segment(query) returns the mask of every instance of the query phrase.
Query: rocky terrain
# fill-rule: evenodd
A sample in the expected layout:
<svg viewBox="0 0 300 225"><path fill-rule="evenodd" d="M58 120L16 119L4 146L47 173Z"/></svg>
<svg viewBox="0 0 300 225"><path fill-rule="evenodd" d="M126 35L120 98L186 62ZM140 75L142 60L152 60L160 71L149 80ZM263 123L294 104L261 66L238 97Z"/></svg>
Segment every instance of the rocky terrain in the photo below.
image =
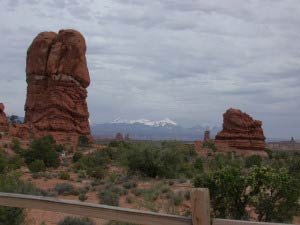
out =
<svg viewBox="0 0 300 225"><path fill-rule="evenodd" d="M216 135L216 141L221 143L225 143L232 147L243 150L264 150L265 146L265 138L262 127L262 122L258 120L254 120L252 117L247 114L242 112L241 110L230 108L223 115L223 130Z"/></svg>
<svg viewBox="0 0 300 225"><path fill-rule="evenodd" d="M4 111L5 107L3 103L0 103L0 132L7 132L8 128L8 123L6 115Z"/></svg>

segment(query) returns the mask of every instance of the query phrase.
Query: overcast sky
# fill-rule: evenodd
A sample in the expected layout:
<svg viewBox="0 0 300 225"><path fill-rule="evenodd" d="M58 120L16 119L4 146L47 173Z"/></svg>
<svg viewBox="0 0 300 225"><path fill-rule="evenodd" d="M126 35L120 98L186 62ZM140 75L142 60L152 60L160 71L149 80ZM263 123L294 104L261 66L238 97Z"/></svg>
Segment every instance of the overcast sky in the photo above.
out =
<svg viewBox="0 0 300 225"><path fill-rule="evenodd" d="M109 122L118 117L125 119L147 118L153 120L159 120L167 117L184 126L190 126L198 124L212 124L221 125L223 113L230 107L238 108L263 122L263 127L267 137L300 137L300 4L299 0L114 0L0 0L0 102L5 102L7 114L13 113L23 116L26 93L25 69L26 51L35 36L40 32L71 28L79 30L86 37L87 47L87 59L92 83L88 89L88 102L91 120L96 123Z"/></svg>

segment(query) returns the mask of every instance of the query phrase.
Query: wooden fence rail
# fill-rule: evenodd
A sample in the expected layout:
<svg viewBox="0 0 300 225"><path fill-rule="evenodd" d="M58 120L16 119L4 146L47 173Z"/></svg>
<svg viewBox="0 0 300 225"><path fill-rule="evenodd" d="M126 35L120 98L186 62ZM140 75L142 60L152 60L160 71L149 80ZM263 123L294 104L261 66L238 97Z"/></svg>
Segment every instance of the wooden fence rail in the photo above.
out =
<svg viewBox="0 0 300 225"><path fill-rule="evenodd" d="M58 212L103 219L108 220L113 220L131 223L147 225L211 225L210 212L210 206L209 193L208 189L198 188L200 189L193 189L191 196L191 211L192 217L186 217L173 215L163 214L117 207L103 205L90 203L85 203L76 201L29 195L6 193L0 193L0 206L18 207L21 208L38 209L48 211ZM277 225L274 223L261 223L249 221L244 221L220 219L212 219L212 225Z"/></svg>

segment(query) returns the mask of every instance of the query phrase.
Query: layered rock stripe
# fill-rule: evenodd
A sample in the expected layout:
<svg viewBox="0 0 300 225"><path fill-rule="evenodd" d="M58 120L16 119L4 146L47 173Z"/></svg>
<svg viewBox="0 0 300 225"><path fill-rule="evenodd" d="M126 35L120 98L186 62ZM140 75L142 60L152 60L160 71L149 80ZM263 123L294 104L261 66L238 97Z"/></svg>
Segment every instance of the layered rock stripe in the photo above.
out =
<svg viewBox="0 0 300 225"><path fill-rule="evenodd" d="M247 114L242 112L241 110L230 108L223 115L223 130L219 132L216 136L216 141L222 142L227 144L232 147L239 149L250 150L265 150L265 138L262 127L262 122L258 120L254 120L252 117Z"/></svg>
<svg viewBox="0 0 300 225"><path fill-rule="evenodd" d="M26 70L27 90L27 96L25 106L25 122L29 127L34 136L39 137L44 135L51 134L57 141L68 141L64 139L76 139L80 135L87 135L90 139L89 115L86 101L87 95L87 88L90 83L90 79L86 59L86 45L84 37L78 31L72 30L60 30L58 34L53 32L42 32L34 39L27 52Z"/></svg>

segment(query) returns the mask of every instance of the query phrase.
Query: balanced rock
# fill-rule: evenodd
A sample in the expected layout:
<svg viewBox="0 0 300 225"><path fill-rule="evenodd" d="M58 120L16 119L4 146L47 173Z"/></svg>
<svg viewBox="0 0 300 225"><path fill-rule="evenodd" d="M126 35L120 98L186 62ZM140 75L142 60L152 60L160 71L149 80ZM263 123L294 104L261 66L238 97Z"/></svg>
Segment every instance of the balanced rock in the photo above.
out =
<svg viewBox="0 0 300 225"><path fill-rule="evenodd" d="M229 108L223 115L223 130L216 135L216 141L223 142L234 148L248 150L264 150L265 146L265 138L262 127L262 122L258 120L254 120L251 116L237 109Z"/></svg>
<svg viewBox="0 0 300 225"><path fill-rule="evenodd" d="M25 123L30 127L32 134L36 137L51 134L58 142L68 141L73 142L77 142L79 136L84 135L90 139L89 115L86 101L87 95L87 88L90 83L90 79L85 56L86 52L86 45L84 37L78 31L72 30L60 30L58 34L53 32L42 32L34 39L27 52L26 71L27 79L27 96L25 106Z"/></svg>
<svg viewBox="0 0 300 225"><path fill-rule="evenodd" d="M5 107L3 103L0 103L0 132L7 132L8 130L8 123L6 115L4 111Z"/></svg>

